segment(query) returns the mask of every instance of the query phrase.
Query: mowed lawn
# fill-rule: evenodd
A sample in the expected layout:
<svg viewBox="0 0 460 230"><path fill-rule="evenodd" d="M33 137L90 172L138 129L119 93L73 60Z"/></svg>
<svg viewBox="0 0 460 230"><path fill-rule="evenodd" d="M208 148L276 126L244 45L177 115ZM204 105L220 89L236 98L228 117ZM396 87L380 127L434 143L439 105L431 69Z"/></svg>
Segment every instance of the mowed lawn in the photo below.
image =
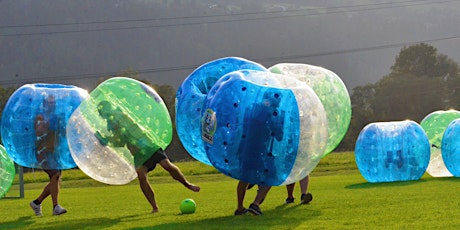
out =
<svg viewBox="0 0 460 230"><path fill-rule="evenodd" d="M158 169L150 177L160 208L160 213L150 214L151 209L141 192L136 181L121 186L105 185L90 179L77 170L66 170L60 196L60 204L68 209L68 213L60 216L52 216L50 197L43 202L43 217L35 217L28 203L38 196L44 184L42 172L29 173L25 174L25 198L14 198L19 195L18 185L14 184L7 196L0 200L0 229L458 229L460 225L460 178L434 178L426 174L418 181L383 183L368 183L357 170L352 153L333 153L324 158L312 174L309 191L315 196L311 204L299 205L299 186L295 190L296 199L295 204L284 205L286 194L285 186L273 187L261 207L264 214L260 216L247 215L243 216L232 216L236 206L236 189L237 181L214 171L209 167L197 162L178 163L190 181L202 187L198 194L188 190ZM180 214L179 205L184 198L193 198L198 205L196 213L185 215ZM255 195L256 187L248 191L245 203L248 207Z"/></svg>

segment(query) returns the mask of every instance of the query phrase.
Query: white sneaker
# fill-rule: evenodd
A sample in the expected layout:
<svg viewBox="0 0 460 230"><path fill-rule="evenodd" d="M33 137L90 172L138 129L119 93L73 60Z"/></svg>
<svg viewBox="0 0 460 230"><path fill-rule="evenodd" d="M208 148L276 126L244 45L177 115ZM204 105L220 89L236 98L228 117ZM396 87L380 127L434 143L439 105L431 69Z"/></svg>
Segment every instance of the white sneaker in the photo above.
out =
<svg viewBox="0 0 460 230"><path fill-rule="evenodd" d="M42 212L41 205L39 205L35 204L32 200L30 203L30 206L33 210L36 216L42 216Z"/></svg>
<svg viewBox="0 0 460 230"><path fill-rule="evenodd" d="M59 215L63 214L67 212L67 210L59 205L56 205L53 211L53 215Z"/></svg>

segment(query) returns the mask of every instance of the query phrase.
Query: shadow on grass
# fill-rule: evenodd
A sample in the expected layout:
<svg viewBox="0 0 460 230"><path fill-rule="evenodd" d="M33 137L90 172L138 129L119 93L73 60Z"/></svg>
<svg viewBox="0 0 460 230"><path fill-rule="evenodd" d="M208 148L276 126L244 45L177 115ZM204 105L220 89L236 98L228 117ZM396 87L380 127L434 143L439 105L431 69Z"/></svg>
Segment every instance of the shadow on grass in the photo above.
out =
<svg viewBox="0 0 460 230"><path fill-rule="evenodd" d="M307 222L311 219L321 215L321 211L313 209L307 205L287 205L283 204L271 210L263 210L263 215L259 216L255 216L249 213L241 216L233 216L233 215L207 219L185 222L177 222L157 225L150 227L154 229L266 229L270 228L279 229L291 229ZM143 229L141 228L131 228L134 230ZM181 217L181 214L177 215Z"/></svg>
<svg viewBox="0 0 460 230"><path fill-rule="evenodd" d="M406 186L422 182L424 182L424 180L420 180L416 181L406 181L386 182L372 183L368 182L362 183L345 186L346 189L366 189L370 188L389 187L395 187Z"/></svg>
<svg viewBox="0 0 460 230"><path fill-rule="evenodd" d="M460 182L460 178L456 177L430 177L432 176L424 178L418 180L408 181L385 182L376 183L372 183L368 182L356 184L345 186L346 189L366 189L370 188L387 187L396 187L405 186L432 181L443 181Z"/></svg>
<svg viewBox="0 0 460 230"><path fill-rule="evenodd" d="M52 224L48 223L45 225L41 224L37 224L35 218L43 218L41 217L22 216L24 217L20 217L16 220L8 222L2 222L0 229L81 229L89 226L96 229L109 228L115 225L121 221L119 220L106 218L88 219L71 220L61 221L56 220Z"/></svg>

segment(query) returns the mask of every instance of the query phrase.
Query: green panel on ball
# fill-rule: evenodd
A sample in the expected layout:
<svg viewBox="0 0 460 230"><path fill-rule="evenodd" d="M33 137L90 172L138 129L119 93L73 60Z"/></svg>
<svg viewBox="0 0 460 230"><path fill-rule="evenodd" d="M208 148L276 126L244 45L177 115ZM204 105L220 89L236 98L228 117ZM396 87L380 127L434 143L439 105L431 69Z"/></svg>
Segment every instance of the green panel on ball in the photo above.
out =
<svg viewBox="0 0 460 230"><path fill-rule="evenodd" d="M4 147L0 145L0 198L2 198L9 190L12 184L15 174L15 169L13 160L10 157L7 153Z"/></svg>

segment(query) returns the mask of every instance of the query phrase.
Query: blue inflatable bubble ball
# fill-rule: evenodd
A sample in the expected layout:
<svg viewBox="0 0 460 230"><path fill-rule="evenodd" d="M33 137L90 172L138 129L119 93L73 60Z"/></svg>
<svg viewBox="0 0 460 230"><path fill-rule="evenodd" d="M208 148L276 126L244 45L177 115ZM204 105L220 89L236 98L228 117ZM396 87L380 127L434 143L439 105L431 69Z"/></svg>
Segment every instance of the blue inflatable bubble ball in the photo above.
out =
<svg viewBox="0 0 460 230"><path fill-rule="evenodd" d="M424 131L420 125L413 121L405 120L407 121L383 122L378 122L369 124L363 128L358 137L355 147L356 164L363 177L370 182L387 182L417 180L421 178L426 170L430 159L430 143Z"/></svg>
<svg viewBox="0 0 460 230"><path fill-rule="evenodd" d="M442 158L444 163L446 167L452 175L456 177L460 177L460 118L459 118L452 121L448 126L445 131L443 135L442 142L441 147L442 145Z"/></svg>
<svg viewBox="0 0 460 230"><path fill-rule="evenodd" d="M303 82L287 76L271 73L267 71L247 70L241 70L229 73L217 81L208 93L204 102L201 131L207 156L214 167L224 174L233 178L255 184L268 185L281 185L293 183L305 177L315 168L324 153L328 138L327 129L327 117L323 106L318 97L310 87Z"/></svg>
<svg viewBox="0 0 460 230"><path fill-rule="evenodd" d="M12 94L7 102L2 115L1 130L2 140L7 152L16 163L24 167L44 169L68 169L77 167L69 151L68 142L66 132L66 125L72 113L88 95L87 91L77 87L68 85L52 84L28 84L19 88Z"/></svg>
<svg viewBox="0 0 460 230"><path fill-rule="evenodd" d="M4 197L5 195L9 190L10 189L14 179L15 173L15 168L13 160L10 157L6 152L5 148L1 145L0 146L0 198Z"/></svg>
<svg viewBox="0 0 460 230"><path fill-rule="evenodd" d="M237 70L248 69L265 71L265 67L257 63L238 57L226 57L203 64L192 72L184 81L179 88L176 95L176 129L179 137L184 147L190 155L199 161L208 165L212 165L207 157L201 137L201 128L200 121L203 113L202 108L205 99L209 91L218 80L226 74Z"/></svg>
<svg viewBox="0 0 460 230"><path fill-rule="evenodd" d="M134 79L122 77L115 77L102 82L91 92L89 97L81 103L72 115L67 126L67 135L72 156L79 168L86 174L92 178L103 183L117 185L129 183L137 177L135 169L141 165L160 149L166 149L172 140L172 122L167 108L164 102L154 89L147 85Z"/></svg>

